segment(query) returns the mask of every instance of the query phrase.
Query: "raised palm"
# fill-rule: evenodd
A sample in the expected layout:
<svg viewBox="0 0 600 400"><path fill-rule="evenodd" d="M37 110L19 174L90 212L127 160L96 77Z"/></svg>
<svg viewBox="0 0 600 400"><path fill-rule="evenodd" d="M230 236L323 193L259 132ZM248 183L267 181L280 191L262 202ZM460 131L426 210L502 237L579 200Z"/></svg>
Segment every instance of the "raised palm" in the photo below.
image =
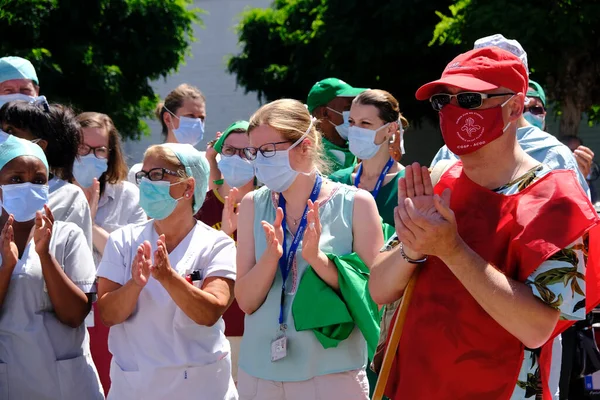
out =
<svg viewBox="0 0 600 400"><path fill-rule="evenodd" d="M416 163L406 167L404 179L398 179L398 203L400 207L406 206L407 199L410 199L414 206L416 212L425 217L442 217L437 210L434 203L434 197L433 186L428 168L420 166Z"/></svg>

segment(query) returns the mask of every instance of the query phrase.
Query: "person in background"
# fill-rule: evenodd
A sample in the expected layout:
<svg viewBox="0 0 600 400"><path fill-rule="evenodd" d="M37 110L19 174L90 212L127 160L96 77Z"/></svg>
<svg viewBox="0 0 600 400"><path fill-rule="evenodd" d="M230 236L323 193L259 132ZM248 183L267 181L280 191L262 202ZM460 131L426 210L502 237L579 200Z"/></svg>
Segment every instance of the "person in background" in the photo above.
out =
<svg viewBox="0 0 600 400"><path fill-rule="evenodd" d="M327 78L316 83L309 92L306 104L310 113L318 119L318 129L322 133L326 159L332 172L353 166L356 162L356 158L348 148L349 113L353 98L367 89L355 88L338 78Z"/></svg>
<svg viewBox="0 0 600 400"><path fill-rule="evenodd" d="M40 399L59 400L104 399L96 370L89 352L88 336L83 322L90 309L95 293L95 271L91 251L80 228L72 223L55 221L48 205L48 176L49 166L43 151L38 145L11 135L2 137L0 147L0 186L2 194L2 204L0 244L0 398L5 400Z"/></svg>
<svg viewBox="0 0 600 400"><path fill-rule="evenodd" d="M532 80L529 81L529 87L526 96L527 98L524 109L523 116L526 121L532 125L542 130L546 130L546 125L545 121L546 115L546 96L544 91L540 84Z"/></svg>
<svg viewBox="0 0 600 400"><path fill-rule="evenodd" d="M383 235L375 201L368 192L322 178L319 171L324 172L321 137L314 125L315 121L302 103L288 98L265 104L251 117L248 131L251 147L246 148L246 155L255 165L257 178L266 186L246 195L241 203L238 221L238 238L236 298L246 317L240 352L238 387L241 400L257 399L290 400L326 399L335 398L350 400L368 398L369 390L365 369L368 353L367 344L374 351L378 337L378 311L367 291L368 268L383 244ZM339 264L340 259L354 252L358 253L361 274L351 275L358 279L347 279L347 269ZM317 320L349 321L347 326L330 326L324 331L315 328ZM350 317L344 310L370 310L364 318ZM332 334L345 331L341 338Z"/></svg>
<svg viewBox="0 0 600 400"><path fill-rule="evenodd" d="M162 132L165 139L164 143L176 143L189 144L193 146L197 145L203 138L206 115L206 100L200 89L188 84L181 84L169 93L163 102L159 103L155 111L156 117L161 122ZM136 173L141 170L142 163L137 163L132 166L128 174L128 180L132 183L137 184L135 177Z"/></svg>
<svg viewBox="0 0 600 400"><path fill-rule="evenodd" d="M208 191L205 201L196 215L197 219L217 230L220 230L237 241L237 232L238 206L244 196L255 189L255 181L254 166L246 157L244 150L250 145L247 131L249 123L245 121L238 121L231 124L219 137L213 145L214 151L221 156L218 164L219 174L223 173L223 183ZM232 350L233 379L237 382L237 368L240 342L244 331L244 315L235 300L223 316L225 323L225 334L230 342ZM213 168L211 164L211 173Z"/></svg>
<svg viewBox="0 0 600 400"><path fill-rule="evenodd" d="M139 181L140 204L151 220L141 224L129 225L111 233L98 269L98 308L103 322L110 327L109 348L113 356L111 364L111 387L107 398L116 400L141 399L150 400L175 399L232 400L238 398L231 374L230 346L224 335L224 324L222 316L233 300L233 289L235 278L235 244L231 238L195 219L194 215L201 207L207 190L208 164L203 155L189 144L168 143L150 147L145 153L143 167L136 175Z"/></svg>
<svg viewBox="0 0 600 400"><path fill-rule="evenodd" d="M350 112L349 145L351 151L361 162L354 166L334 172L329 178L334 181L364 189L370 192L375 199L379 213L385 223L394 226L393 210L397 202L398 179L404 175L404 167L390 155L390 149L395 140L396 134L399 130L400 149L403 154L403 134L408 125L407 120L401 115L398 102L390 93L382 90L365 90L353 100Z"/></svg>
<svg viewBox="0 0 600 400"><path fill-rule="evenodd" d="M581 138L577 136L562 136L559 140L572 151L577 161L580 171L587 179L591 194L591 199L592 203L596 203L599 199L593 183L598 177L600 170L597 164L593 161L594 155L593 151L587 147L585 147Z"/></svg>
<svg viewBox="0 0 600 400"><path fill-rule="evenodd" d="M0 110L0 128L7 133L37 143L44 151L47 157L50 169L49 192L49 200L48 205L52 211L55 219L59 221L72 222L81 228L91 249L92 249L92 223L90 209L85 195L79 187L70 183L73 178L73 167L81 142L80 127L72 110L62 105L48 105L44 97L34 103L30 103L23 101L15 101L5 104Z"/></svg>
<svg viewBox="0 0 600 400"><path fill-rule="evenodd" d="M33 102L39 94L39 81L35 70L32 64L27 60L20 57L9 56L0 58L0 107L5 103L16 100L21 100L29 102Z"/></svg>
<svg viewBox="0 0 600 400"><path fill-rule="evenodd" d="M88 200L92 220L93 248L94 262L98 267L110 233L126 225L144 222L148 219L139 204L139 191L136 186L126 181L127 167L123 156L119 134L110 117L104 114L92 112L85 112L76 117L81 127L82 142L79 148L79 157L75 162L73 172L75 184L82 188ZM111 358L107 345L109 329L102 324L97 311L97 304L94 303L92 311L86 320L90 333L91 350L105 393L109 393L110 379L109 375Z"/></svg>

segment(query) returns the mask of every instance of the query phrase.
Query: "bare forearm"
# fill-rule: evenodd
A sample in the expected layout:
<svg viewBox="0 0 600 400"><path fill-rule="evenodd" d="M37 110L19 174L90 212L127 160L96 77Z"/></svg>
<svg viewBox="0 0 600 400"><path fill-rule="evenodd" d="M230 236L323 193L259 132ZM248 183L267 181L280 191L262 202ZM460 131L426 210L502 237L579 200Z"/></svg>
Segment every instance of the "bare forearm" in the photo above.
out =
<svg viewBox="0 0 600 400"><path fill-rule="evenodd" d="M221 172L218 167L218 162L214 159L210 159L209 162L210 171L209 178L209 190L215 189L219 186L213 182L222 179Z"/></svg>
<svg viewBox="0 0 600 400"><path fill-rule="evenodd" d="M497 322L529 348L538 348L548 340L556 325L560 312L544 303L533 295L532 290L525 284L514 280L506 276L484 260L464 243L462 243L455 255L449 256L442 260L454 274L486 312Z"/></svg>
<svg viewBox="0 0 600 400"><path fill-rule="evenodd" d="M339 290L338 271L336 266L334 262L329 259L323 252L319 256L318 260L310 264L317 274L324 282L335 290Z"/></svg>
<svg viewBox="0 0 600 400"><path fill-rule="evenodd" d="M14 267L11 268L1 264L0 269L0 311L1 311L8 289L14 269Z"/></svg>
<svg viewBox="0 0 600 400"><path fill-rule="evenodd" d="M102 322L108 327L122 323L129 318L134 311L142 288L136 284L133 280L129 280L126 284L115 290L104 294L101 298L98 299L98 308Z"/></svg>
<svg viewBox="0 0 600 400"><path fill-rule="evenodd" d="M199 325L212 326L219 320L230 304L230 299L220 299L214 295L194 286L188 282L180 275L173 273L169 278L165 279L160 282L176 304L187 316Z"/></svg>
<svg viewBox="0 0 600 400"><path fill-rule="evenodd" d="M374 301L380 305L389 304L397 300L402 296L407 285L415 269L415 264L411 264L402 258L398 246L390 251L380 253L376 259L371 271L369 282L369 287L371 295Z"/></svg>
<svg viewBox="0 0 600 400"><path fill-rule="evenodd" d="M77 287L65 273L54 257L49 254L40 254L39 256L42 267L42 272L47 288L49 297L58 319L63 323L74 328L80 326L89 312L91 307L91 303L86 295L81 289Z"/></svg>
<svg viewBox="0 0 600 400"><path fill-rule="evenodd" d="M102 255L109 237L109 233L99 226L94 223L92 227L92 232L93 244L94 248Z"/></svg>
<svg viewBox="0 0 600 400"><path fill-rule="evenodd" d="M278 261L270 259L265 253L253 268L237 280L235 286L235 296L239 306L247 314L252 314L262 305L273 283L278 266Z"/></svg>

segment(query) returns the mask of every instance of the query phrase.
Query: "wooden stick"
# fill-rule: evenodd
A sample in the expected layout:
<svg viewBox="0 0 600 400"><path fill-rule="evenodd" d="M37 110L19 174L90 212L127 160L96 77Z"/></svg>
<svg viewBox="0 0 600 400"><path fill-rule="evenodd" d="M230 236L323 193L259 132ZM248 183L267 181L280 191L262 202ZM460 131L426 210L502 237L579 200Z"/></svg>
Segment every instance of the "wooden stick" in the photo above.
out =
<svg viewBox="0 0 600 400"><path fill-rule="evenodd" d="M390 339L386 348L381 368L373 395L372 400L382 400L389 376L391 368L401 337L408 309L416 282L420 271L420 267L417 267L411 277L404 292L396 320L390 334Z"/></svg>

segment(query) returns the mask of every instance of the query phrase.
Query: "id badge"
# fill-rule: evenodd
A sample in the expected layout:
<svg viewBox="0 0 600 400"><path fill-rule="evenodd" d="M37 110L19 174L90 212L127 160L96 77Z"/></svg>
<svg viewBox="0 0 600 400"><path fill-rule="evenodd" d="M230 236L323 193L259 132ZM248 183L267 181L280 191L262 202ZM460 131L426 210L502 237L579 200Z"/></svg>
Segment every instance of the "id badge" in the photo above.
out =
<svg viewBox="0 0 600 400"><path fill-rule="evenodd" d="M274 362L284 358L287 356L287 338L285 335L276 339L271 342L271 361Z"/></svg>

